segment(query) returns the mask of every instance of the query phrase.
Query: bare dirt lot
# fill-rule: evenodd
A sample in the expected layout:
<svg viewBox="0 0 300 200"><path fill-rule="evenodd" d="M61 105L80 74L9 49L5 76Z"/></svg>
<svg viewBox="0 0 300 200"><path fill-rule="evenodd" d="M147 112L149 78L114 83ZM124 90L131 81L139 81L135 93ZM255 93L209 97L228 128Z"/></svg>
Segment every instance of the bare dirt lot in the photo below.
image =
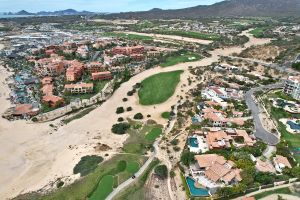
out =
<svg viewBox="0 0 300 200"><path fill-rule="evenodd" d="M277 46L271 45L263 45L261 46L257 46L251 47L243 51L240 56L243 57L247 58L251 58L259 60L267 61L269 62L274 61L274 59L281 53L279 52L285 50Z"/></svg>

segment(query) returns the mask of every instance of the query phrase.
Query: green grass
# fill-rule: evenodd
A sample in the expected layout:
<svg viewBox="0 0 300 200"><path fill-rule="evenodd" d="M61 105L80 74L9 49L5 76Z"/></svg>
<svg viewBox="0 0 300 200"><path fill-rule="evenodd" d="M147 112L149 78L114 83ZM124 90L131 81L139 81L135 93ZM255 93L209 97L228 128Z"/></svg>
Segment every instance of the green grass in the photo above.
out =
<svg viewBox="0 0 300 200"><path fill-rule="evenodd" d="M265 28L256 28L248 33L252 34L254 37L258 38L262 38L263 36L263 34L265 30Z"/></svg>
<svg viewBox="0 0 300 200"><path fill-rule="evenodd" d="M155 128L160 128L161 130L162 126L160 125L155 124L153 125L145 125L140 129L135 129L133 128L128 131L128 133L130 136L125 142L123 148L124 152L128 153L139 154L144 154L152 145L153 143L154 142L146 139L146 135L150 132ZM137 122L131 122L132 127L139 123Z"/></svg>
<svg viewBox="0 0 300 200"><path fill-rule="evenodd" d="M80 112L69 118L62 120L64 124L66 124L70 123L70 122L81 118L88 114L95 109L95 107L91 107L89 108L88 108Z"/></svg>
<svg viewBox="0 0 300 200"><path fill-rule="evenodd" d="M97 187L97 188L93 194L89 199L90 200L104 200L113 190L114 181L114 177L111 175L107 175L102 178Z"/></svg>
<svg viewBox="0 0 300 200"><path fill-rule="evenodd" d="M160 128L153 128L145 137L146 140L150 142L154 142L156 138L158 138L162 133L162 129Z"/></svg>
<svg viewBox="0 0 300 200"><path fill-rule="evenodd" d="M101 194L101 198L106 194L108 195L111 191L110 187L116 186L116 183L109 184L109 187L105 187L105 191L101 191L104 189L99 186L102 179L106 176L110 175L113 177L118 175L119 181L119 185L125 180L129 179L132 175L132 174L124 171L120 173L117 167L117 163L123 160L128 163L133 162L138 162L141 166L145 161L145 157L140 155L124 154L119 154L104 162L99 165L94 171L94 172L89 174L81 179L70 185L59 189L38 199L49 200L76 200L87 199L87 197L99 197L93 193Z"/></svg>
<svg viewBox="0 0 300 200"><path fill-rule="evenodd" d="M167 119L171 118L170 117L170 112L164 112L161 114L162 118Z"/></svg>
<svg viewBox="0 0 300 200"><path fill-rule="evenodd" d="M119 33L111 32L107 32L109 33L104 33L105 36L118 37L127 39L132 40L136 40L151 41L153 40L153 37L140 35L133 34Z"/></svg>
<svg viewBox="0 0 300 200"><path fill-rule="evenodd" d="M291 189L290 191L289 187L285 187L283 188L277 189L264 192L254 195L255 199L261 199L270 195L275 194L292 194Z"/></svg>
<svg viewBox="0 0 300 200"><path fill-rule="evenodd" d="M187 31L168 30L157 30L153 32L157 34L173 35L185 37L198 39L207 40L211 40L216 41L221 39L221 36L216 34L209 34L197 32Z"/></svg>
<svg viewBox="0 0 300 200"><path fill-rule="evenodd" d="M114 198L114 200L134 200L141 199L139 200L145 199L145 194L146 190L144 186L149 176L149 175L155 166L159 164L159 161L157 160L153 160L155 161L152 161L147 169L143 174L136 182L132 184Z"/></svg>
<svg viewBox="0 0 300 200"><path fill-rule="evenodd" d="M126 171L133 174L137 172L138 171L140 167L138 162L132 161L134 162L131 162L127 163Z"/></svg>
<svg viewBox="0 0 300 200"><path fill-rule="evenodd" d="M124 160L122 160L118 162L117 167L118 172L122 172L126 169L127 165L127 162Z"/></svg>
<svg viewBox="0 0 300 200"><path fill-rule="evenodd" d="M138 91L139 99L140 104L145 105L153 105L162 103L166 101L174 94L176 87L180 81L180 74L184 71L174 71L170 72L160 73L147 78L141 82L141 89Z"/></svg>
<svg viewBox="0 0 300 200"><path fill-rule="evenodd" d="M202 56L198 54L189 52L190 53L185 53L180 55L176 55L168 57L167 58L164 62L159 65L162 67L167 67L175 65L179 63L192 62L197 61L203 58L202 57Z"/></svg>
<svg viewBox="0 0 300 200"><path fill-rule="evenodd" d="M289 101L293 101L297 102L297 100L296 100L290 96L286 94L282 91L277 91L276 93L275 91L275 96L276 94L277 98L279 98Z"/></svg>

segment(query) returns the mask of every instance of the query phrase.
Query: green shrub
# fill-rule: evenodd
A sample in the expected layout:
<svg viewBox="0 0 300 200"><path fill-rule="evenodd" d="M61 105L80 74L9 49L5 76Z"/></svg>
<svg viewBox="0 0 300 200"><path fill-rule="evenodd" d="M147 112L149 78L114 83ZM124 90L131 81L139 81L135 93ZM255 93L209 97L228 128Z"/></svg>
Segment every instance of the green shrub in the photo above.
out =
<svg viewBox="0 0 300 200"><path fill-rule="evenodd" d="M111 130L113 133L121 135L126 133L126 131L130 128L130 124L126 123L117 123L119 124L115 124L113 125Z"/></svg>
<svg viewBox="0 0 300 200"><path fill-rule="evenodd" d="M164 179L168 177L168 170L166 166L167 165L158 165L160 166L155 167L154 171L156 175L157 175L162 179Z"/></svg>
<svg viewBox="0 0 300 200"><path fill-rule="evenodd" d="M124 113L124 108L122 107L118 107L116 111L117 115L118 114Z"/></svg>
<svg viewBox="0 0 300 200"><path fill-rule="evenodd" d="M125 120L121 117L119 117L118 120L118 122L123 122Z"/></svg>
<svg viewBox="0 0 300 200"><path fill-rule="evenodd" d="M82 157L78 164L77 163L73 170L73 173L76 174L80 173L81 176L84 176L90 173L97 167L99 163L103 161L103 158L99 156L93 155L89 156L86 156Z"/></svg>
<svg viewBox="0 0 300 200"><path fill-rule="evenodd" d="M171 142L172 145L177 145L179 142L179 140L177 139L173 139Z"/></svg>
<svg viewBox="0 0 300 200"><path fill-rule="evenodd" d="M63 181L59 181L58 183L57 181L56 187L59 188L63 186L64 184L64 182Z"/></svg>
<svg viewBox="0 0 300 200"><path fill-rule="evenodd" d="M123 160L122 160L118 162L117 166L117 170L118 172L122 172L126 169L127 165L127 162Z"/></svg>
<svg viewBox="0 0 300 200"><path fill-rule="evenodd" d="M143 113L138 113L134 115L134 119L140 120L144 118L142 114Z"/></svg>

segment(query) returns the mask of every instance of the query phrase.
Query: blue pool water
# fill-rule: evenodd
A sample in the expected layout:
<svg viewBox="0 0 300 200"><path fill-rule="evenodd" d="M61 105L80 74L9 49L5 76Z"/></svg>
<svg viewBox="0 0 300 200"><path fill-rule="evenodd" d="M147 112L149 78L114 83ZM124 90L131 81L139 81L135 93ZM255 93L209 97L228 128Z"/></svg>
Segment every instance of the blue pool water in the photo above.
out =
<svg viewBox="0 0 300 200"><path fill-rule="evenodd" d="M295 104L290 103L283 101L285 100L279 99L278 98L277 103L278 105L283 108L283 107L288 106L295 106Z"/></svg>
<svg viewBox="0 0 300 200"><path fill-rule="evenodd" d="M191 179L193 178L187 177L186 178L186 179L190 192L192 196L209 196L209 191L207 189L201 188L196 188L195 185L195 180Z"/></svg>
<svg viewBox="0 0 300 200"><path fill-rule="evenodd" d="M191 137L189 139L189 144L191 147L198 148L199 146L197 140L197 138Z"/></svg>
<svg viewBox="0 0 300 200"><path fill-rule="evenodd" d="M287 121L287 124L290 125L291 129L296 130L300 130L300 124L295 123L291 121Z"/></svg>

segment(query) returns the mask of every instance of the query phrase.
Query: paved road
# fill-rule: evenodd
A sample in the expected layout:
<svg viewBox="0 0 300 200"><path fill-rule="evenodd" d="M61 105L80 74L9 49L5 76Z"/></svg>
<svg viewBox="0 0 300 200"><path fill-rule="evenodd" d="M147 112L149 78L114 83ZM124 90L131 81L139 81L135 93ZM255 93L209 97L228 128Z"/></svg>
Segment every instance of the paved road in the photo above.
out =
<svg viewBox="0 0 300 200"><path fill-rule="evenodd" d="M257 87L250 90L245 94L245 97L246 103L249 109L251 110L254 121L255 129L255 136L260 139L264 142L270 145L275 145L280 141L279 136L278 136L267 131L263 126L260 119L259 114L263 112L262 111L260 107L255 103L254 97L254 93L258 91L262 91L267 90L279 88L283 86L283 84L281 83L279 84L275 84L264 86Z"/></svg>
<svg viewBox="0 0 300 200"><path fill-rule="evenodd" d="M136 178L134 179L131 178L127 180L121 184L116 188L114 189L112 193L109 194L109 196L107 196L106 200L111 200L118 194L127 187L134 182L143 174L150 164L154 159L157 153L158 147L158 140L153 144L154 150L152 154L145 163L139 170L137 173L135 173Z"/></svg>
<svg viewBox="0 0 300 200"><path fill-rule="evenodd" d="M282 188L289 187L296 183L299 184L299 182L292 182L294 183L290 183L277 186L265 189L263 189L253 192L241 197L236 198L233 200L241 200L245 198L246 197L250 197L255 195L261 193L274 190Z"/></svg>

